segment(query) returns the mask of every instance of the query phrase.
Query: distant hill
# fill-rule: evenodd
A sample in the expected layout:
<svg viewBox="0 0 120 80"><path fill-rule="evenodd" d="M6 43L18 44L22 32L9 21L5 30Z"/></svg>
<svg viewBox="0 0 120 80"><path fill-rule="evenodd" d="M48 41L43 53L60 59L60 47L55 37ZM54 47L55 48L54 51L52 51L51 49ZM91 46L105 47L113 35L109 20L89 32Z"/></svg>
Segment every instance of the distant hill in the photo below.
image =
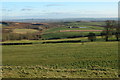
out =
<svg viewBox="0 0 120 80"><path fill-rule="evenodd" d="M6 21L19 22L26 22L35 23L33 22L37 23L50 22L63 22L70 21L68 22L79 21L100 21L113 20L117 20L117 18L65 18L63 19L14 19L4 20L2 21Z"/></svg>

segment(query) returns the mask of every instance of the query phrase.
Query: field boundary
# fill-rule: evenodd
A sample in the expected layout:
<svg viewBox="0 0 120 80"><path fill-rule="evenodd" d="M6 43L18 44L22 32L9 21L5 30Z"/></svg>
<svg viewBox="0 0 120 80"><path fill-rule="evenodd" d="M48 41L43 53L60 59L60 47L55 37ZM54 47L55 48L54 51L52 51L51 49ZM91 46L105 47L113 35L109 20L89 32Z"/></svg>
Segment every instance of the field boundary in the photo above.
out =
<svg viewBox="0 0 120 80"><path fill-rule="evenodd" d="M60 32L100 32L105 30L60 30Z"/></svg>

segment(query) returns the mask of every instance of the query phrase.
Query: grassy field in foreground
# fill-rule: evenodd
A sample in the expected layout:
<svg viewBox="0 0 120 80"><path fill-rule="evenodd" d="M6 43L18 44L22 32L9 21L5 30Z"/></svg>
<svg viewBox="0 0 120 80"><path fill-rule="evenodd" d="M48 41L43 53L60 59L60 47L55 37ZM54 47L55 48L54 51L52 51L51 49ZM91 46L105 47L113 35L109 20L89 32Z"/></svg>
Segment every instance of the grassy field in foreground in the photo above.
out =
<svg viewBox="0 0 120 80"><path fill-rule="evenodd" d="M82 78L93 77L93 78L97 77L102 77L106 78L111 77L117 77L118 72L117 74L118 66L117 68L118 58L118 42L87 42L83 45L80 43L68 43L50 44L42 44L26 45L8 46L3 46L3 77L17 77L15 78L22 77L33 77L47 77L51 78L55 77L59 78L60 77L65 77Z"/></svg>

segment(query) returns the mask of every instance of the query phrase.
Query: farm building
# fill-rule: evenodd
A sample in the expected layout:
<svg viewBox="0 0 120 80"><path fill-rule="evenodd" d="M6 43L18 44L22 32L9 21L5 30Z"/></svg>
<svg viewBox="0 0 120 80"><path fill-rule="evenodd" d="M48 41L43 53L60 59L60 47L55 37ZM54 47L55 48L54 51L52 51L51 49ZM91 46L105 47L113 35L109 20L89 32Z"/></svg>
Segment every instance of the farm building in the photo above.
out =
<svg viewBox="0 0 120 80"><path fill-rule="evenodd" d="M70 26L70 27L67 28L87 28L85 27L75 27Z"/></svg>

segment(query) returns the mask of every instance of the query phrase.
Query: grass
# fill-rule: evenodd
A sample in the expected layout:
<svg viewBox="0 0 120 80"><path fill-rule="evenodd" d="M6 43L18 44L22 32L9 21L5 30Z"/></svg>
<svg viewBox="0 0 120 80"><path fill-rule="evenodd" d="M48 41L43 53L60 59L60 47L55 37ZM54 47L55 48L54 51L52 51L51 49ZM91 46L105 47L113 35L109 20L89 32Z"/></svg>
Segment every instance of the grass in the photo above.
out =
<svg viewBox="0 0 120 80"><path fill-rule="evenodd" d="M87 27L85 28L73 28L63 27L51 28L44 31L44 33L54 32L62 30L103 30L105 28L101 27L91 26L77 26L80 27Z"/></svg>
<svg viewBox="0 0 120 80"><path fill-rule="evenodd" d="M88 35L89 32L57 32L55 33L43 34L42 37L42 39L49 39L53 38L51 39L58 38L59 39L60 38L61 39L70 37L69 38L71 37L84 36ZM97 34L96 35L100 34L100 32L93 32Z"/></svg>
<svg viewBox="0 0 120 80"><path fill-rule="evenodd" d="M2 75L7 78L117 78L117 70L113 69L107 68L96 66L93 67L95 68L87 69L56 69L45 67L38 65L34 66L3 66L3 73Z"/></svg>
<svg viewBox="0 0 120 80"><path fill-rule="evenodd" d="M38 30L30 29L14 29L13 32L16 33L22 34L29 33L33 33L38 32Z"/></svg>
<svg viewBox="0 0 120 80"><path fill-rule="evenodd" d="M118 58L118 42L88 42L83 45L80 43L68 43L50 44L42 44L26 45L8 46L3 46L3 76L6 77L39 77L39 78L43 77L47 77L51 78L55 77L59 78L60 77L71 77L80 78L93 77L93 78L97 77L102 77L107 78L112 77L117 77L118 72L117 74L118 66L117 68Z"/></svg>
<svg viewBox="0 0 120 80"><path fill-rule="evenodd" d="M85 41L89 41L88 38L89 37L80 37L76 38L69 38L63 39L59 39L45 40L12 40L1 42L0 43L34 43L32 44L37 43L38 44L39 43L46 42L50 42L63 41L76 41L74 40L78 41L76 40ZM101 42L99 41L104 41L106 40L101 37L102 36L97 36L96 39L97 43L98 41ZM116 40L115 36L112 36L108 39L111 40Z"/></svg>
<svg viewBox="0 0 120 80"><path fill-rule="evenodd" d="M30 42L38 44L24 45L16 45L2 46L3 52L2 56L3 60L3 64L2 68L3 72L2 71L3 78L118 78L118 43L117 41L111 42L103 42L102 38L98 36L97 38L97 42L85 42L84 44L80 43L59 43L55 44L51 43L47 44L40 44L43 42L67 41L71 40L71 41L75 40L88 41L87 37L65 39L65 38L74 36L85 35L86 35L90 32L57 32L60 30L68 30L67 26L63 27L51 28L44 31L42 37L43 39L54 38L61 38L63 39L49 40L30 40L10 41L6 41L1 43L26 43ZM104 25L104 23L102 22L71 22L73 23L69 23L69 26L75 25L79 27L86 27L88 28L80 29L85 30L101 30L104 28L100 27L96 27L92 25ZM31 33L38 32L31 29L15 29L14 32L22 34L25 33ZM115 39L115 37L110 37L111 40ZM79 28L77 29L70 29L73 30L78 30ZM99 31L94 33L99 34Z"/></svg>
<svg viewBox="0 0 120 80"><path fill-rule="evenodd" d="M66 38L68 37L81 36L79 35L84 36L88 35L89 32L58 32L61 30L104 30L104 28L103 27L99 27L100 25L104 25L104 23L102 22L74 22L70 23L67 23L68 26L60 27L50 28L46 30L43 31L44 36L43 34L42 37L43 39L58 38ZM85 28L68 28L69 26L82 27L87 27ZM95 32L93 33L99 34L102 32ZM92 26L95 25L97 26Z"/></svg>

